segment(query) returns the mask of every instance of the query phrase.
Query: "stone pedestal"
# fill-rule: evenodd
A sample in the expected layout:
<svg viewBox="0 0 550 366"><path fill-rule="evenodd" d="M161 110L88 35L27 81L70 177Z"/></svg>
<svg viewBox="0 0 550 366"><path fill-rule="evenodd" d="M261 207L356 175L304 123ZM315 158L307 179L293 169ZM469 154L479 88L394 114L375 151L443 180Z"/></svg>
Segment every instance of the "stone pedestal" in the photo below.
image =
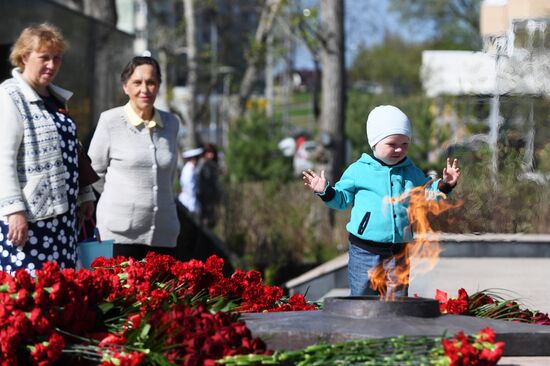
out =
<svg viewBox="0 0 550 366"><path fill-rule="evenodd" d="M385 304L370 299L350 298L351 304L345 304L345 296L334 300L326 299L328 306L323 310L315 311L243 314L243 319L254 335L262 338L272 350L280 349L291 350L322 342L327 343L334 343L352 340L401 336L419 336L440 337L444 335L453 335L461 330L468 334L475 334L488 325L496 332L497 340L506 342L505 356L550 356L550 326L537 325L456 315L439 315L432 312L432 316L418 316L418 310L413 310L411 315L407 315L402 305L400 311L395 311L396 304ZM429 299L417 300L408 298L411 301L403 301L400 305L406 304L413 308L417 305L431 307L423 302ZM386 305L392 311L368 310L368 307L380 308ZM349 310L354 307L363 307L363 310ZM336 304L341 306L341 312L338 311Z"/></svg>

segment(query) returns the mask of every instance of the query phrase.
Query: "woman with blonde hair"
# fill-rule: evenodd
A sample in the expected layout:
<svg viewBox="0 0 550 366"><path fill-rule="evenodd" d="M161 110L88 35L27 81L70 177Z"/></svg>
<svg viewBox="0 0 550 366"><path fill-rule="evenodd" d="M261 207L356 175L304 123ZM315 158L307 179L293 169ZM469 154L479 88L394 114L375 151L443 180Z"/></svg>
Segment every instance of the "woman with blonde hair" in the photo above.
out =
<svg viewBox="0 0 550 366"><path fill-rule="evenodd" d="M94 196L90 184L80 187L79 183L76 126L67 111L67 101L73 93L52 84L60 68L63 54L67 47L67 43L57 28L48 23L26 27L14 44L9 59L15 67L11 78L0 84L0 108L2 115L0 123L0 176L2 180L0 187L0 270L10 272L23 268L33 274L45 261L56 260L62 268L74 268L76 264L77 229L78 225L77 208L83 217L92 217Z"/></svg>

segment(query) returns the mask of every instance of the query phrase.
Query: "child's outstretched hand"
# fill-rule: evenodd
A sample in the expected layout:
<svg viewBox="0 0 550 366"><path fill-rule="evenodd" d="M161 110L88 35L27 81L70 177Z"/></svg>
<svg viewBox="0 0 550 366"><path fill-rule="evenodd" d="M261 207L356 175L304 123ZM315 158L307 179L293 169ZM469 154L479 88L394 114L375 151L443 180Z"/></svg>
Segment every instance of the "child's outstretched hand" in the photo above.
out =
<svg viewBox="0 0 550 366"><path fill-rule="evenodd" d="M324 170L321 171L321 175L319 176L313 171L309 168L307 171L303 171L303 175L304 185L310 188L316 193L320 193L324 191L327 183L324 173Z"/></svg>
<svg viewBox="0 0 550 366"><path fill-rule="evenodd" d="M458 166L458 160L456 159L453 160L453 164L451 166L450 158L447 158L447 165L443 170L442 179L453 187L455 187L457 183L460 176L460 170Z"/></svg>

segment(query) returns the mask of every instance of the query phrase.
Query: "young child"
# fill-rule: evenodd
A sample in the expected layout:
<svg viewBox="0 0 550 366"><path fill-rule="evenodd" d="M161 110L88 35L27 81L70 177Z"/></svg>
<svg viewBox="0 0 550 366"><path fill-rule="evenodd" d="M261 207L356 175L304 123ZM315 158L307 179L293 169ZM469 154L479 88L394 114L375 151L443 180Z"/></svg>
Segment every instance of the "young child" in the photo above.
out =
<svg viewBox="0 0 550 366"><path fill-rule="evenodd" d="M346 226L349 236L349 253L348 276L351 295L380 295L372 286L369 276L369 270L382 266L386 276L386 286L391 289L395 296L408 296L408 285L396 281L397 272L405 268L408 277L408 264L406 252L406 244L414 239L407 213L408 200L396 199L413 188L426 185L428 189L448 194L456 185L460 175L457 159L451 163L447 158L447 165L443 170L442 179L431 182L429 178L406 157L412 133L411 124L407 116L399 109L390 105L383 105L375 108L369 114L366 125L368 141L373 151L373 156L363 153L360 159L348 167L334 187L330 186L325 177L324 170L319 176L311 170L303 172L304 184L311 189L331 208L341 210L353 205L350 219Z"/></svg>

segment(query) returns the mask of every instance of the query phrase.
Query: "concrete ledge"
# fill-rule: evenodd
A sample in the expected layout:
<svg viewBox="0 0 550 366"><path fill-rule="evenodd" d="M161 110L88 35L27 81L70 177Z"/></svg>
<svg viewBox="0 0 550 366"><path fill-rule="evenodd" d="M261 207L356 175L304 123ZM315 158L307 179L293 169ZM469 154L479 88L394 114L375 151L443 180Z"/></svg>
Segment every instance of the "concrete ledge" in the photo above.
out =
<svg viewBox="0 0 550 366"><path fill-rule="evenodd" d="M439 240L442 250L441 257L534 257L538 258L543 257L550 257L550 235L544 234L492 234L443 234L431 237Z"/></svg>
<svg viewBox="0 0 550 366"><path fill-rule="evenodd" d="M438 238L442 242L480 242L478 241L487 242L518 243L541 243L550 245L550 234L527 234L517 233L513 234L499 233L482 233L462 234L442 233L429 236L429 237Z"/></svg>
<svg viewBox="0 0 550 366"><path fill-rule="evenodd" d="M348 261L348 252L339 256L314 268L307 272L285 283L284 286L287 288L292 288L297 286L305 282L327 275L331 275L335 271L347 267Z"/></svg>

